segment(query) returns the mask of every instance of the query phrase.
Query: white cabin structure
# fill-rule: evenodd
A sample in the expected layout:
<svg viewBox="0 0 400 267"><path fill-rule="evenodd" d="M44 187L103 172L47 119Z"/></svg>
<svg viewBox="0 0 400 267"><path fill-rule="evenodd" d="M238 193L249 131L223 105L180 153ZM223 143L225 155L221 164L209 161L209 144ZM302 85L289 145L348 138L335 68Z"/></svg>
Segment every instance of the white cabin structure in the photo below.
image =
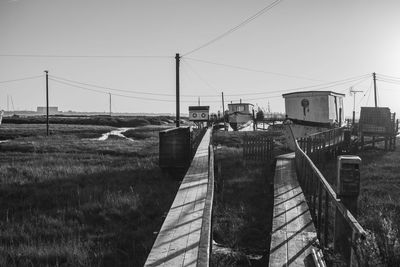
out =
<svg viewBox="0 0 400 267"><path fill-rule="evenodd" d="M340 127L344 121L344 114L343 99L345 95L331 91L304 91L285 94L282 95L285 100L286 122L287 127L286 128L285 134L288 146L292 149L294 149L294 139L305 137L315 133L325 131L331 128Z"/></svg>
<svg viewBox="0 0 400 267"><path fill-rule="evenodd" d="M285 100L285 109L287 117L295 123L313 126L335 126L333 125L341 126L344 120L343 97L346 95L330 91L306 91L302 92L298 92L285 94L282 95Z"/></svg>

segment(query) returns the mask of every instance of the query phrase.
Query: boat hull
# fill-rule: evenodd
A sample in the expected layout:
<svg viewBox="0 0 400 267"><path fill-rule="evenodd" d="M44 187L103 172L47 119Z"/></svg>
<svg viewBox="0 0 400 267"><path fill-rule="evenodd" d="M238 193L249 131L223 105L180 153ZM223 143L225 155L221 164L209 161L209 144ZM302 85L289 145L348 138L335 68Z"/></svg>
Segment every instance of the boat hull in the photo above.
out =
<svg viewBox="0 0 400 267"><path fill-rule="evenodd" d="M233 130L236 131L240 129L246 124L250 121L252 120L252 114L242 113L239 112L229 113L229 123Z"/></svg>
<svg viewBox="0 0 400 267"><path fill-rule="evenodd" d="M318 126L309 126L298 124L293 123L289 124L283 124L285 125L284 130L284 134L286 141L286 143L290 149L294 151L295 149L295 144L294 140L299 138L306 137L312 134L329 130L332 127Z"/></svg>

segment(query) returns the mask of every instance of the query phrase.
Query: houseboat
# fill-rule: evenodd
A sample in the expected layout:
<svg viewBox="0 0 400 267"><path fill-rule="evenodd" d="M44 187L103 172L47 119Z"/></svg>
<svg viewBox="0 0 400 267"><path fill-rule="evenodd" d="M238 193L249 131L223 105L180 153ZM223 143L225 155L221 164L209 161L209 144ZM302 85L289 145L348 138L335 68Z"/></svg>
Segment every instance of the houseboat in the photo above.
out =
<svg viewBox="0 0 400 267"><path fill-rule="evenodd" d="M236 131L240 129L248 123L249 123L253 120L253 116L252 111L253 104L247 103L243 103L239 102L241 103L234 103L228 104L228 117L229 123L231 127L234 131Z"/></svg>
<svg viewBox="0 0 400 267"><path fill-rule="evenodd" d="M328 130L329 129L342 126L344 119L343 99L345 95L331 91L305 91L301 92L297 92L284 94L282 95L285 100L286 123L290 125L291 133L287 130L285 134L290 148L294 148L294 142L293 138L297 138L306 137L311 134Z"/></svg>

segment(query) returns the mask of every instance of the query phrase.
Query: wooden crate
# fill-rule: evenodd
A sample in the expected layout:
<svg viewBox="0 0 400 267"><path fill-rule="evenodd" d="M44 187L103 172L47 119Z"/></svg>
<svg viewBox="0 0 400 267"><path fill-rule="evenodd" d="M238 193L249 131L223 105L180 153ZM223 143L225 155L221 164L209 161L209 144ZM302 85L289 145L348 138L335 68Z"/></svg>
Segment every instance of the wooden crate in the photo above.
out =
<svg viewBox="0 0 400 267"><path fill-rule="evenodd" d="M366 133L386 134L391 133L393 130L392 115L389 108L385 107L361 107L361 111L359 125L361 132Z"/></svg>

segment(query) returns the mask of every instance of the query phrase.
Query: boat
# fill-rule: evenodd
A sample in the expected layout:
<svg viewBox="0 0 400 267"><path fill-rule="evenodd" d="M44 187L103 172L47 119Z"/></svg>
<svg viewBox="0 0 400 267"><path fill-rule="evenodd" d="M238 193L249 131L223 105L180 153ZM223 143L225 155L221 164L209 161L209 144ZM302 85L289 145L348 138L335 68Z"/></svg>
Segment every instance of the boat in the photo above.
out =
<svg viewBox="0 0 400 267"><path fill-rule="evenodd" d="M285 100L285 107L286 117L284 123L287 125L285 134L289 148L294 149L294 139L308 136L315 133L325 131L337 127L341 127L344 121L344 116L343 99L345 95L331 91L303 91L299 92L289 93L282 95Z"/></svg>
<svg viewBox="0 0 400 267"><path fill-rule="evenodd" d="M228 120L231 127L234 131L238 131L253 120L253 114L251 109L249 108L253 106L253 104L247 103L243 103L239 102L241 103L234 103L228 104Z"/></svg>

